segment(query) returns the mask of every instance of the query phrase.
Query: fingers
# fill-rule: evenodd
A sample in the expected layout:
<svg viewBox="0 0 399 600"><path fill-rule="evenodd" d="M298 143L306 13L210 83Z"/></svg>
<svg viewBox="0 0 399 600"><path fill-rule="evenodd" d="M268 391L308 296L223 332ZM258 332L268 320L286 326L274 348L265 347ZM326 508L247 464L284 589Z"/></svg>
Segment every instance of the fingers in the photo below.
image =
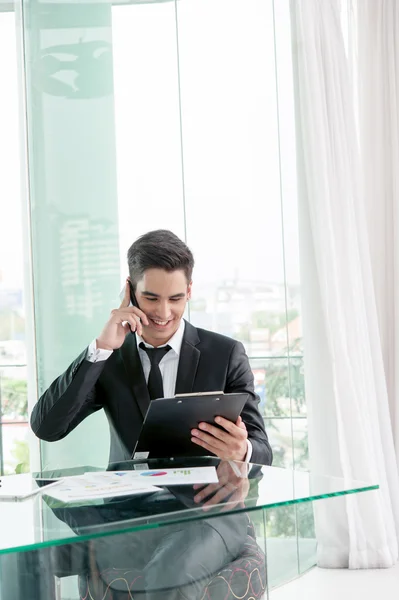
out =
<svg viewBox="0 0 399 600"><path fill-rule="evenodd" d="M200 423L201 429L191 429L191 441L196 444L224 459L242 460L245 455L245 449L247 446L247 431L224 419L222 420L231 425L233 433L221 432L221 430L207 423Z"/></svg>
<svg viewBox="0 0 399 600"><path fill-rule="evenodd" d="M128 311L131 314L136 315L144 324L148 326L149 324L148 318L147 317L143 311L136 307L128 307L128 308L124 310Z"/></svg>
<svg viewBox="0 0 399 600"><path fill-rule="evenodd" d="M245 508L245 504L243 502L242 496L239 490L236 490L231 496L226 503L226 504L221 510L221 512L225 512L229 511L239 505L240 505L241 508Z"/></svg>
<svg viewBox="0 0 399 600"><path fill-rule="evenodd" d="M246 427L240 415L237 420L236 425L241 428L246 430Z"/></svg>
<svg viewBox="0 0 399 600"><path fill-rule="evenodd" d="M132 314L130 318L129 322L131 326L131 330L133 331L137 331L137 332L141 337L142 335L142 325L140 320L139 317L133 314Z"/></svg>
<svg viewBox="0 0 399 600"><path fill-rule="evenodd" d="M231 438L241 441L247 438L247 431L244 423L242 421L240 425L232 423L226 419L217 416L215 420L226 430L224 430L204 422L200 423L198 427L199 431L194 428L191 432L193 436L198 437L209 443L213 444L217 447L221 447L217 440L226 444L231 443ZM215 439L212 442L211 437Z"/></svg>
<svg viewBox="0 0 399 600"><path fill-rule="evenodd" d="M219 440L226 442L227 442L230 436L230 434L223 430L210 424L203 422L201 423L200 423L198 427L201 431L205 431L208 434Z"/></svg>
<svg viewBox="0 0 399 600"><path fill-rule="evenodd" d="M115 309L111 312L112 318L116 324L121 324L124 326L125 323L128 323L132 332L136 331L140 334L141 327L141 323L139 318L135 314L125 311Z"/></svg>
<svg viewBox="0 0 399 600"><path fill-rule="evenodd" d="M141 337L142 333L142 325L140 320L136 315L132 314L125 314L122 320L122 324L124 328L127 324L131 332L137 332Z"/></svg>
<svg viewBox="0 0 399 600"><path fill-rule="evenodd" d="M122 309L117 309L114 311L112 311L116 316L121 315L134 315L138 317L145 325L149 325L149 322L147 317L143 311L138 308L129 306Z"/></svg>
<svg viewBox="0 0 399 600"><path fill-rule="evenodd" d="M203 508L206 510L213 506L221 503L227 498L231 496L237 490L229 484L227 484L219 489L213 497L204 504Z"/></svg>
<svg viewBox="0 0 399 600"><path fill-rule="evenodd" d="M212 497L203 504L203 509L207 510L212 507L223 502L227 498L229 498L229 503L232 496L237 495L237 498L240 498L240 494L237 494L237 488L234 484L228 483L222 485L214 483L207 486L193 498L196 504L200 503L207 498L212 495Z"/></svg>
<svg viewBox="0 0 399 600"><path fill-rule="evenodd" d="M246 455L247 447L247 431L244 424L244 428L221 417L216 417L215 421L221 424L227 430L224 431L207 423L200 423L198 429L191 429L191 441L196 444L224 459L229 459L243 461Z"/></svg>
<svg viewBox="0 0 399 600"><path fill-rule="evenodd" d="M129 333L131 332L131 328L129 323L125 323L123 326L124 332L125 332L125 336Z"/></svg>
<svg viewBox="0 0 399 600"><path fill-rule="evenodd" d="M137 315L145 325L149 326L149 322L147 317L143 311L137 307L133 306L130 306L131 298L130 294L131 290L129 280L126 280L125 291L123 299L119 308L120 311L127 312ZM117 314L117 310L111 312L113 313ZM123 319L126 320L128 319Z"/></svg>
<svg viewBox="0 0 399 600"><path fill-rule="evenodd" d="M220 487L219 483L215 483L207 485L201 492L200 492L194 496L194 502L199 503L210 495L216 492Z"/></svg>
<svg viewBox="0 0 399 600"><path fill-rule="evenodd" d="M191 432L193 437L192 436L192 441L195 443L203 442L201 443L207 444L207 449L210 449L211 446L218 450L222 450L226 444L222 440L202 431L195 430L194 428ZM198 444L201 445L203 444Z"/></svg>
<svg viewBox="0 0 399 600"><path fill-rule="evenodd" d="M146 325L150 324L146 316L141 310L134 307L126 307L123 309L114 309L111 313L111 318L116 324L121 323L125 321L130 323L132 326L132 331L136 331L141 335L142 328L141 321Z"/></svg>
<svg viewBox="0 0 399 600"><path fill-rule="evenodd" d="M191 441L196 444L200 446L209 451L212 454L216 454L214 455L220 456L220 450L214 447L213 445L209 444L201 439L193 437L192 436Z"/></svg>
<svg viewBox="0 0 399 600"><path fill-rule="evenodd" d="M216 417L215 419L216 423L222 427L228 432L234 436L234 437L242 439L247 438L247 431L245 425L242 420L240 421L241 417L238 418L236 423L232 423L232 422L222 417Z"/></svg>

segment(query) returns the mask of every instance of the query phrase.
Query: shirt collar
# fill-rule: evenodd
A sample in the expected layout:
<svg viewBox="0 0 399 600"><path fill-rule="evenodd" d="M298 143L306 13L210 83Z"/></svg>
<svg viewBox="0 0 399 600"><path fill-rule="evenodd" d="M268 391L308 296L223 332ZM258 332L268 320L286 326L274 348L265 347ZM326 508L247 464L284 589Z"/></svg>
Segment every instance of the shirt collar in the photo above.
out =
<svg viewBox="0 0 399 600"><path fill-rule="evenodd" d="M168 342L161 347L168 345L171 347L178 356L180 355L181 347L183 339L185 328L185 322L182 318L178 329ZM136 342L138 347L141 342L145 343L145 347L152 348L154 347L144 341L141 336L136 333Z"/></svg>

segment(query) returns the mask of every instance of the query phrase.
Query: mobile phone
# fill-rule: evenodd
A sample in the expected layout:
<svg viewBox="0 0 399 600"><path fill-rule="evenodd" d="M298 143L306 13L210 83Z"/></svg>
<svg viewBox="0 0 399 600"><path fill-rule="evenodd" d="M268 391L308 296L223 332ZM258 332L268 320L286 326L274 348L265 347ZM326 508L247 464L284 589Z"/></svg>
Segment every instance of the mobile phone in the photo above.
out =
<svg viewBox="0 0 399 600"><path fill-rule="evenodd" d="M130 294L130 298L132 306L137 307L135 308L140 308L137 301L136 296L134 292L133 286L131 282L129 281Z"/></svg>

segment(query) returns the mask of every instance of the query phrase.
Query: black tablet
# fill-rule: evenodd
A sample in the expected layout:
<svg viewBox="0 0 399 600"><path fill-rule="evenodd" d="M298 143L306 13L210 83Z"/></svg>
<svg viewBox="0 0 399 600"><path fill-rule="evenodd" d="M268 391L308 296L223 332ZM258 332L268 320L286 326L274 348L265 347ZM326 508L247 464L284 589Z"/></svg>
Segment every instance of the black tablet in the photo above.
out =
<svg viewBox="0 0 399 600"><path fill-rule="evenodd" d="M191 430L198 427L199 422L206 422L216 426L215 417L221 416L235 423L241 413L248 398L248 393L239 393L227 394L215 392L211 394L191 395L154 400L150 403L133 456L135 458L159 458L185 456L200 456L209 455L209 451L191 442Z"/></svg>

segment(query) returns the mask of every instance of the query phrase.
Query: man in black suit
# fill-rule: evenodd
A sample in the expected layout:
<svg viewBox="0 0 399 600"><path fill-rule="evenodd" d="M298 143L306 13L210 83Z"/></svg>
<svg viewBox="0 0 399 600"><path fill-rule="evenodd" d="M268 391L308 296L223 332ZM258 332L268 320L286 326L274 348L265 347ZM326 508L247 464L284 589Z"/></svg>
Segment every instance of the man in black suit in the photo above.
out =
<svg viewBox="0 0 399 600"><path fill-rule="evenodd" d="M198 329L183 319L186 303L191 297L194 260L191 251L179 238L169 231L159 230L142 235L128 250L129 275L121 307L113 310L101 333L68 368L64 373L53 382L34 407L31 417L31 426L37 437L47 441L56 441L63 438L85 418L103 407L109 420L111 432L110 461L119 461L130 458L135 447L150 400L182 393L222 390L227 393L240 392L248 393L248 400L236 424L221 418L216 419L221 428L205 423L192 430L192 443L223 459L245 461L269 465L272 461L272 452L258 407L259 399L254 392L253 377L243 345L233 339L202 329Z"/></svg>

